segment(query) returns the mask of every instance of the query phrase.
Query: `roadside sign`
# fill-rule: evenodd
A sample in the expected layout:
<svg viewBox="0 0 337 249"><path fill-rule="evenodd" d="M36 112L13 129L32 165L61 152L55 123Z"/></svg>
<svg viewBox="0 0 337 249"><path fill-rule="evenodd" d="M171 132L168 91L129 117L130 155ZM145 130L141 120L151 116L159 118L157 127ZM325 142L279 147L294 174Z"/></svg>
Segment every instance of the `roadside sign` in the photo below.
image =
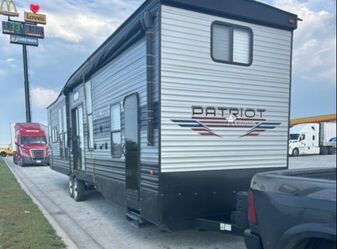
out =
<svg viewBox="0 0 337 249"><path fill-rule="evenodd" d="M37 38L44 39L44 28L40 26L29 24L23 22L13 21L2 21L2 28L3 34L17 35L26 36Z"/></svg>
<svg viewBox="0 0 337 249"><path fill-rule="evenodd" d="M44 26L47 22L46 19L46 15L42 14L33 13L29 12L24 12L24 20L27 22L31 22L40 24L44 24Z"/></svg>
<svg viewBox="0 0 337 249"><path fill-rule="evenodd" d="M34 38L25 36L15 35L10 35L10 43L15 44L22 44L31 46L35 46L37 47L39 45L38 38Z"/></svg>
<svg viewBox="0 0 337 249"><path fill-rule="evenodd" d="M14 4L13 0L1 0L0 9L0 13L1 15L17 17L19 16L19 14L16 7L15 2Z"/></svg>

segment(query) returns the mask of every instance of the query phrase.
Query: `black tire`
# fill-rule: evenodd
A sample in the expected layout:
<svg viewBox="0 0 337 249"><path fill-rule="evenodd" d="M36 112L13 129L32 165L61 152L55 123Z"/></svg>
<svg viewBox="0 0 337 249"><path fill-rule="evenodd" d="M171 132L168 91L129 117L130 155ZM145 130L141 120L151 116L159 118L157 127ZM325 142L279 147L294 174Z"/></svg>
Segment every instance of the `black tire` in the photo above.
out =
<svg viewBox="0 0 337 249"><path fill-rule="evenodd" d="M75 177L74 184L74 197L73 197L75 201L80 202L85 200L85 183L83 181L79 180L76 178Z"/></svg>
<svg viewBox="0 0 337 249"><path fill-rule="evenodd" d="M335 148L331 146L330 148L329 146L328 153L331 155L336 154L336 148Z"/></svg>
<svg viewBox="0 0 337 249"><path fill-rule="evenodd" d="M296 157L299 156L299 150L300 149L297 148L293 149L292 154L292 156Z"/></svg>
<svg viewBox="0 0 337 249"><path fill-rule="evenodd" d="M325 147L321 147L320 150L321 153L319 154L323 155L327 155L329 153L328 148L324 146Z"/></svg>
<svg viewBox="0 0 337 249"><path fill-rule="evenodd" d="M245 212L243 213L248 213L248 192L239 192L237 193L236 202L236 211Z"/></svg>
<svg viewBox="0 0 337 249"><path fill-rule="evenodd" d="M294 249L335 249L336 247L336 241L332 241L323 239L309 239L300 243L293 248Z"/></svg>
<svg viewBox="0 0 337 249"><path fill-rule="evenodd" d="M7 153L5 152L1 152L0 155L2 157L6 157L7 155Z"/></svg>
<svg viewBox="0 0 337 249"><path fill-rule="evenodd" d="M24 167L25 165L24 161L22 157L20 157L20 159L18 163L18 164L20 167Z"/></svg>
<svg viewBox="0 0 337 249"><path fill-rule="evenodd" d="M70 176L69 179L68 189L70 197L73 198L74 198L74 177L72 176Z"/></svg>
<svg viewBox="0 0 337 249"><path fill-rule="evenodd" d="M236 225L237 227L243 231L249 228L250 227L249 225L248 214L243 212L238 211L234 211L232 212L230 217L231 223Z"/></svg>

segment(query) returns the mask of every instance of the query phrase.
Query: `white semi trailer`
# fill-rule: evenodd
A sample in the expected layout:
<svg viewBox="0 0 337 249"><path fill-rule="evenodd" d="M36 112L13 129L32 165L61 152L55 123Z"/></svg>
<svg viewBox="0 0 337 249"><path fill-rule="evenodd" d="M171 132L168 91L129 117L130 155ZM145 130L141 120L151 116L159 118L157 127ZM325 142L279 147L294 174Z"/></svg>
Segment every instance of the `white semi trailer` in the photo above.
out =
<svg viewBox="0 0 337 249"><path fill-rule="evenodd" d="M322 154L323 155L330 154L334 154L336 151L336 122L323 122L321 123L312 123L296 125L292 127L290 131L289 144L289 154L293 156L304 155Z"/></svg>

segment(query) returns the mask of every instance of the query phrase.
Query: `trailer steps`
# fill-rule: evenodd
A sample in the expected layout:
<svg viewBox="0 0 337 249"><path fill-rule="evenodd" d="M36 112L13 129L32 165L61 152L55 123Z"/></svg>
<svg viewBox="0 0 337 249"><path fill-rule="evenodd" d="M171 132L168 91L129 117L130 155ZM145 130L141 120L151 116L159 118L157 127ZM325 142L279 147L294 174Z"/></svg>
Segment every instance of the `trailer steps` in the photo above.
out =
<svg viewBox="0 0 337 249"><path fill-rule="evenodd" d="M129 222L134 225L138 227L139 228L146 223L145 220L142 219L140 213L136 211L132 210L128 210L126 213L126 217Z"/></svg>

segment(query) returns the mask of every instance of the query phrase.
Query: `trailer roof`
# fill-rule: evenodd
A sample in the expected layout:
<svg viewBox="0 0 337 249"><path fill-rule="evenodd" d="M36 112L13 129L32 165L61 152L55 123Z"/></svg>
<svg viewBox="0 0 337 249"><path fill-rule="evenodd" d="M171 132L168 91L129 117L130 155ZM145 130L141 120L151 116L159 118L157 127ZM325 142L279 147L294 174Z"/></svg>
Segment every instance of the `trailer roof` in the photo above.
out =
<svg viewBox="0 0 337 249"><path fill-rule="evenodd" d="M176 7L210 14L267 26L291 31L296 29L298 20L297 15L287 12L269 5L252 0L147 0L92 54L88 58L70 77L59 96L60 97L62 93L67 92L91 77L96 72L112 60L116 52L124 41L132 36L136 27L141 28L140 19L145 11L161 3L162 4ZM48 108L54 104L57 100L48 107Z"/></svg>
<svg viewBox="0 0 337 249"><path fill-rule="evenodd" d="M197 11L209 13L215 15L224 16L230 18L273 27L283 29L289 30L293 30L297 28L297 15L293 14L269 5L253 0L161 0L161 3L181 8Z"/></svg>

